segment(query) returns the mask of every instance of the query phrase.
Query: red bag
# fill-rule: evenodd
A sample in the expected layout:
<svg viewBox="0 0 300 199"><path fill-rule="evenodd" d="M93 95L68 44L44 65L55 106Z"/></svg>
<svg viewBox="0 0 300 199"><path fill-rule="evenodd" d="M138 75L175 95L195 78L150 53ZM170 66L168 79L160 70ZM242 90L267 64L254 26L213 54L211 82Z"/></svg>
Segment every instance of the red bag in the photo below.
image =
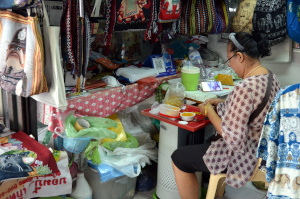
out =
<svg viewBox="0 0 300 199"><path fill-rule="evenodd" d="M180 0L161 0L160 3L160 9L159 18L158 22L163 23L165 23L174 22L179 19L181 11L181 4Z"/></svg>

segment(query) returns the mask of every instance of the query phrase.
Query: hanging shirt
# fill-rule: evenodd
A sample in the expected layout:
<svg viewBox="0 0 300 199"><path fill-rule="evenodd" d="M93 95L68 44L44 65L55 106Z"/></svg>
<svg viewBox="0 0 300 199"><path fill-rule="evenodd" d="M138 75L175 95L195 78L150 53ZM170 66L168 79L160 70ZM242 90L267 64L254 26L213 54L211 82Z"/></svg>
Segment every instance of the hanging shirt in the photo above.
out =
<svg viewBox="0 0 300 199"><path fill-rule="evenodd" d="M268 190L268 198L271 199L279 198L290 199L300 198L300 189L298 190L300 186L300 102L299 98L300 94L299 92L300 84L296 84L281 89L276 96L270 107L265 120L257 152L257 156L267 161L266 162L266 179L270 184Z"/></svg>
<svg viewBox="0 0 300 199"><path fill-rule="evenodd" d="M265 116L269 107L280 87L277 77L273 74L273 81L269 99L264 109L253 121L248 124L250 115L254 112L262 101L266 92L269 74L253 76L251 76L235 86L233 91L229 94L225 102L217 105L217 112L222 120L221 124L222 138L212 143L203 158L203 159L211 173L215 174L219 173L227 168L227 175L225 183L236 188L245 186L253 173L258 160L255 156Z"/></svg>

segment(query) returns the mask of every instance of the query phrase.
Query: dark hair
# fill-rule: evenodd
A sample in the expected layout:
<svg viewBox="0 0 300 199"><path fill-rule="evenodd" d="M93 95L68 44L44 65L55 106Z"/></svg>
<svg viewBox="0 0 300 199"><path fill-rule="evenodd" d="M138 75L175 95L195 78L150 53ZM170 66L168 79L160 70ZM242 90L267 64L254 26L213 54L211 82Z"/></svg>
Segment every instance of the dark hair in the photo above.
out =
<svg viewBox="0 0 300 199"><path fill-rule="evenodd" d="M239 32L235 34L236 41L237 40L240 44L240 45L244 47L244 49L242 52L246 54L252 58L257 58L257 60L260 56L262 58L271 54L271 51L270 46L268 41L265 37L260 34L254 34L252 35L248 33L244 32ZM232 44L231 45L231 51L235 51L240 52L242 51L238 49L230 39L228 43Z"/></svg>

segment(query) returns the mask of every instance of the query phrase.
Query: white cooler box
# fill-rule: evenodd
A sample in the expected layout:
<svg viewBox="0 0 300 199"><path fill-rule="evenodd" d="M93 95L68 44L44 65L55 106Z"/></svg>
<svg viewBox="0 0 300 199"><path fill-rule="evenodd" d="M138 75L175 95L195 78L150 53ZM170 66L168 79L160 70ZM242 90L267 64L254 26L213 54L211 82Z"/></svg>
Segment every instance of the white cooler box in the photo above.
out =
<svg viewBox="0 0 300 199"><path fill-rule="evenodd" d="M137 178L131 178L125 175L115 178L112 179L103 183L101 180L98 170L94 169L95 168L88 167L87 171L85 171L85 177L91 187L93 191L93 199L131 199L133 198L135 194L136 182Z"/></svg>

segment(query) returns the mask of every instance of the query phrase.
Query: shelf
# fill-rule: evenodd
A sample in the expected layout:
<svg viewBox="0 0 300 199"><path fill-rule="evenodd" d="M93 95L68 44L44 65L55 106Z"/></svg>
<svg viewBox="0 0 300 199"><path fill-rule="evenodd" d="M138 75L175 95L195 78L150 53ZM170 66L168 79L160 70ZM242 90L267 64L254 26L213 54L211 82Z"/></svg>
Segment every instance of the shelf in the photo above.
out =
<svg viewBox="0 0 300 199"><path fill-rule="evenodd" d="M296 48L293 48L293 52L300 53L300 49Z"/></svg>

